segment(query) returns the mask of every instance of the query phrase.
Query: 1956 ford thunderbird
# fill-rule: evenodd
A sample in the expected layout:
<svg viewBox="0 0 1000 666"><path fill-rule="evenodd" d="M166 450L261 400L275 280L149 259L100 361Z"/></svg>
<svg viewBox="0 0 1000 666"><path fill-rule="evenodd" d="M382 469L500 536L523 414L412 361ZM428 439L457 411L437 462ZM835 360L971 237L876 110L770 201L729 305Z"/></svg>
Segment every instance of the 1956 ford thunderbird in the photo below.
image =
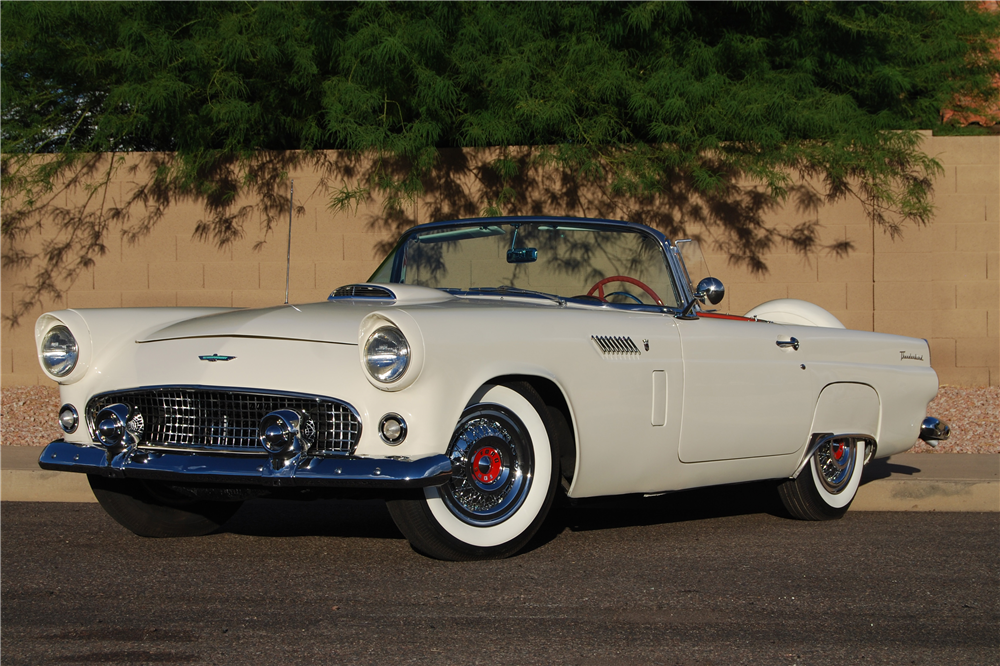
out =
<svg viewBox="0 0 1000 666"><path fill-rule="evenodd" d="M255 309L156 308L55 311L39 317L35 332L43 372L60 384L63 439L48 444L40 459L41 468L86 473L99 503L114 519L140 536L192 536L216 531L248 497L305 498L374 494L385 498L394 521L415 549L433 557L456 560L510 556L522 548L541 525L558 491L572 498L667 491L772 478L790 515L820 521L843 516L857 493L864 463L906 450L920 437L932 443L947 437L947 425L924 414L938 386L925 340L846 329L832 314L807 302L785 299L763 303L742 317L705 311L723 298L723 285L713 277L692 283L694 245L628 222L567 218L523 217L462 220L417 226L406 233L368 282L337 288L326 302Z"/></svg>

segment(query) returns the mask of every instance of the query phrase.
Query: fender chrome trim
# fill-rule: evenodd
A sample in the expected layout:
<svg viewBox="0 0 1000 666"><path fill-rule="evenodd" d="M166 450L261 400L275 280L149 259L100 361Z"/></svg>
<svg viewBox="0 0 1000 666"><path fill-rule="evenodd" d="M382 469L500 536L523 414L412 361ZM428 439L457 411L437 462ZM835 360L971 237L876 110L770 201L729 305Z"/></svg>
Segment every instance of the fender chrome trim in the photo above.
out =
<svg viewBox="0 0 1000 666"><path fill-rule="evenodd" d="M46 470L86 473L112 477L187 482L293 487L298 486L316 486L336 488L418 488L443 485L452 477L451 460L446 455L436 454L417 458L395 457L378 458L357 456L335 457L296 456L283 462L272 457L228 456L136 450L126 450L110 459L105 449L57 440L46 446L39 459L39 466Z"/></svg>
<svg viewBox="0 0 1000 666"><path fill-rule="evenodd" d="M844 434L818 433L813 435L813 440L807 448L805 454L802 458L797 466L795 471L789 478L794 479L798 477L807 465L810 459L817 450L825 444L833 440L846 439L850 439L858 443L864 443L866 448L862 458L862 464L866 465L874 456L874 452L877 447L877 442L873 436L862 434ZM868 451L871 446L871 452Z"/></svg>

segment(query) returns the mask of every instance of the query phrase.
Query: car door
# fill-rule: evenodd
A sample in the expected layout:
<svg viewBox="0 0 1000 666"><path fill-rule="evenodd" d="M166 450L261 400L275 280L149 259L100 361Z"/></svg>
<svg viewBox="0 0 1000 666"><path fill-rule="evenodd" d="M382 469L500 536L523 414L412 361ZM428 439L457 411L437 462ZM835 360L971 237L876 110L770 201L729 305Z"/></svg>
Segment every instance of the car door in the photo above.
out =
<svg viewBox="0 0 1000 666"><path fill-rule="evenodd" d="M767 322L702 315L696 320L678 320L684 376L682 419L678 450L680 461L689 463L792 454L807 441L818 392L815 375L807 369L800 341L790 334L789 327Z"/></svg>

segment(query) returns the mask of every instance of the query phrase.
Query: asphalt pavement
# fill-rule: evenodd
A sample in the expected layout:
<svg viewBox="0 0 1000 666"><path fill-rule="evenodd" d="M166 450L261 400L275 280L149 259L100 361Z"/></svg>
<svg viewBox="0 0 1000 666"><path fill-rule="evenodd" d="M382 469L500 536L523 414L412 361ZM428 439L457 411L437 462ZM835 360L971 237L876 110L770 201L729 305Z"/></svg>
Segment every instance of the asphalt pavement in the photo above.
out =
<svg viewBox="0 0 1000 666"><path fill-rule="evenodd" d="M1000 513L850 512L840 521L810 522L783 518L777 495L766 482L651 497L604 498L587 506L558 506L526 551L508 560L454 563L431 560L414 552L393 524L384 503L373 501L248 501L219 533L197 538L150 539L132 535L92 503L2 502L1 665L53 664L237 664L464 665L531 664L586 666L842 666L846 665L993 666L1000 664L999 549Z"/></svg>
<svg viewBox="0 0 1000 666"><path fill-rule="evenodd" d="M858 494L851 507L852 511L995 512L1000 512L1000 454L919 454L905 453L871 462L866 469ZM42 447L2 446L0 450L0 501L62 502L96 502L84 474L44 471L37 466Z"/></svg>

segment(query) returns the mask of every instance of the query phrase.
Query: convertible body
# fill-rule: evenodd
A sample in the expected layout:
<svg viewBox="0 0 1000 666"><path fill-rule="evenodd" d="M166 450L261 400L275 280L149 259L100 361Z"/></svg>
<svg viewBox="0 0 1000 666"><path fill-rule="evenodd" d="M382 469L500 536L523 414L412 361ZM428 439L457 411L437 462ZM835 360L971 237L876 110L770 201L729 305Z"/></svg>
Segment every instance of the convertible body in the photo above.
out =
<svg viewBox="0 0 1000 666"><path fill-rule="evenodd" d="M35 326L42 368L61 385L63 439L48 445L39 462L43 468L87 473L101 503L120 522L142 535L188 534L215 528L247 497L323 496L361 489L389 498L393 518L418 550L445 559L505 556L517 551L539 526L559 486L570 497L657 492L775 478L790 513L801 518L837 518L851 503L865 462L909 449L920 435L930 441L947 437L947 426L924 415L938 388L926 340L844 329L832 315L808 303L775 300L740 317L705 311L703 301L721 299L721 284L711 279L692 285L681 247L653 230L630 223L558 218L496 218L424 225L409 231L369 283L338 288L326 302L257 309L180 309L66 310L44 314ZM152 505L202 526L170 531L137 507Z"/></svg>

